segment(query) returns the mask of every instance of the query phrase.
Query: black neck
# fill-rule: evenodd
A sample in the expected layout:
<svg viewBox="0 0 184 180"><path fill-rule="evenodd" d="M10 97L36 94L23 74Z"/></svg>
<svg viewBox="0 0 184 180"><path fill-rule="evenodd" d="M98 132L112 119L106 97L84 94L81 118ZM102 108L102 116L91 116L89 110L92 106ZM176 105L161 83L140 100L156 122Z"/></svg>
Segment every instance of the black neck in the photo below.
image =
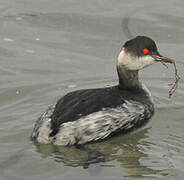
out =
<svg viewBox="0 0 184 180"><path fill-rule="evenodd" d="M129 89L140 88L141 86L141 82L140 84L139 79L138 70L128 70L124 68L117 66L117 70L119 78L119 87L122 89Z"/></svg>

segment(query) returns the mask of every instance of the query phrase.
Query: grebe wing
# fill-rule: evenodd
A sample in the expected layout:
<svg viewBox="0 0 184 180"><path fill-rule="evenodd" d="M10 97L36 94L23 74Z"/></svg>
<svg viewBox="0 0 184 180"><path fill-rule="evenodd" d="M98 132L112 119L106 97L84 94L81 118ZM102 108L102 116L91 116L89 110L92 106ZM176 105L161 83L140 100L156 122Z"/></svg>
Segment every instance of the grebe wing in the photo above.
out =
<svg viewBox="0 0 184 180"><path fill-rule="evenodd" d="M121 97L121 95L118 91L116 86L108 88L90 89L80 90L68 93L57 102L54 110L52 115L51 116L51 127L52 131L51 136L54 136L57 132L60 125L67 122L75 121L92 113L100 111L104 108L115 108L124 103L124 101Z"/></svg>

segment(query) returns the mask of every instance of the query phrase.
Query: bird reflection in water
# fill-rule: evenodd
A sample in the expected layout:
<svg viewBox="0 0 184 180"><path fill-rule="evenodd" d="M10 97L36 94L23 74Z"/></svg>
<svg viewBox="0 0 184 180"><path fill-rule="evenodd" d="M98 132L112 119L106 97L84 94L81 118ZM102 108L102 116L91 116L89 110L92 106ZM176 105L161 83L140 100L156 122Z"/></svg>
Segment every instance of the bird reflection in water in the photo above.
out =
<svg viewBox="0 0 184 180"><path fill-rule="evenodd" d="M146 141L147 135L149 128L145 128L135 133L125 136L119 136L112 138L107 141L100 142L79 147L71 146L73 147L68 147L48 145L40 144L37 145L37 151L41 153L43 158L47 158L48 156L52 157L55 162L62 163L66 166L75 167L82 167L88 170L91 175L96 175L100 173L104 167L115 167L118 165L122 171L123 176L133 177L137 177L150 176L148 177L163 176L167 174L162 173L162 170L151 169L151 168L144 165L140 162L140 160L149 156L144 151L144 146L149 147L150 143Z"/></svg>

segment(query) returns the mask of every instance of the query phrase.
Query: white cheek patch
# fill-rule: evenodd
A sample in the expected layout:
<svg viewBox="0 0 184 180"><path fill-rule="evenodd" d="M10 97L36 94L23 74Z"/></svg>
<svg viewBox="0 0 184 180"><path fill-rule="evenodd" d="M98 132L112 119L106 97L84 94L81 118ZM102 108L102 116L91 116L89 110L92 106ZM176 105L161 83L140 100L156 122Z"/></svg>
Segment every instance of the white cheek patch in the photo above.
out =
<svg viewBox="0 0 184 180"><path fill-rule="evenodd" d="M118 57L118 66L123 66L127 69L130 70L137 70L142 69L146 67L155 63L154 57L153 59L150 55L146 55L142 57L137 57L137 58L125 52L124 48L120 53Z"/></svg>
<svg viewBox="0 0 184 180"><path fill-rule="evenodd" d="M154 62L155 64L155 61L151 56L147 55L146 56L140 57L135 59L130 62L132 63L127 64L127 67L131 70L137 70L142 69L148 66L153 64Z"/></svg>

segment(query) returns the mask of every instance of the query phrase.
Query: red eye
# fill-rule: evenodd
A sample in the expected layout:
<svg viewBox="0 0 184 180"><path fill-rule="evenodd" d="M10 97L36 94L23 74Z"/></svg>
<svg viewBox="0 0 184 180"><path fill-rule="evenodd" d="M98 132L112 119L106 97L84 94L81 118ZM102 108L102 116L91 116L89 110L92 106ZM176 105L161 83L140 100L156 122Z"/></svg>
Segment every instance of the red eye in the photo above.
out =
<svg viewBox="0 0 184 180"><path fill-rule="evenodd" d="M149 53L149 49L146 48L142 50L143 54L148 54Z"/></svg>

